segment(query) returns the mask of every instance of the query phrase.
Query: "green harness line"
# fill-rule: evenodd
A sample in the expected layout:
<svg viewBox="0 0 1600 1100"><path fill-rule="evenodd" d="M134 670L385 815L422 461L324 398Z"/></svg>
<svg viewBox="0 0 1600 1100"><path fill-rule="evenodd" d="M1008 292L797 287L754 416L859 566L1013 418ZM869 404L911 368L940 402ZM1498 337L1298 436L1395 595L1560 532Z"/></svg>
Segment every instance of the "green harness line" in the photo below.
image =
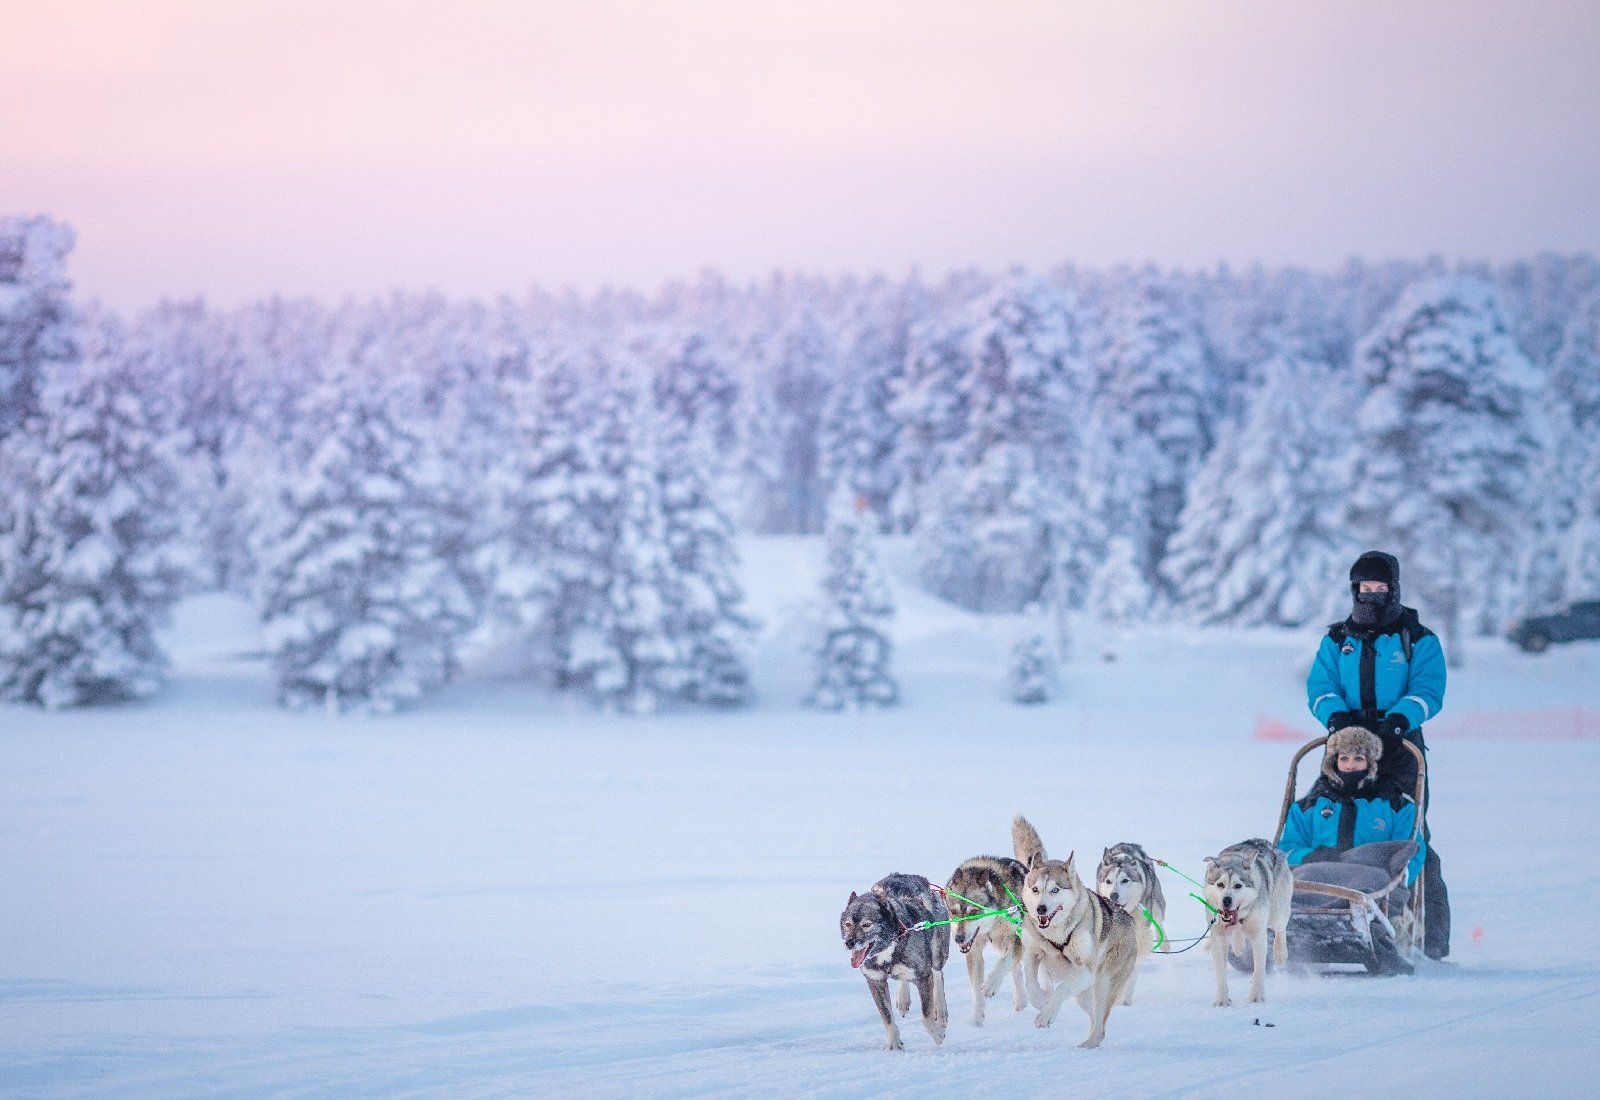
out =
<svg viewBox="0 0 1600 1100"><path fill-rule="evenodd" d="M1195 938L1185 947L1175 952L1169 951L1168 954L1182 953L1192 948L1208 937L1220 914L1218 910L1207 901L1202 894L1190 890L1188 896L1200 903L1211 915L1205 932L1200 936ZM1153 859L1154 863L1173 872L1192 884L1204 890L1204 885L1163 859ZM1147 911L1145 911L1146 918L1150 920L1152 924L1156 923ZM1161 947L1159 941L1155 947ZM1156 925L1159 933L1160 926Z"/></svg>
<svg viewBox="0 0 1600 1100"><path fill-rule="evenodd" d="M964 916L935 921L921 921L908 927L905 932L915 932L998 916L1020 929L1022 922L1021 913L1024 906L1007 884L1002 884L1013 904L1003 908L986 908L952 890L940 888L942 892L974 907L979 911ZM1152 947L1153 952L1158 951L1168 941L1164 929L1147 907L1140 905L1140 911L1149 924L1155 929L1157 937ZM1154 862L1173 871L1197 886L1202 885L1164 861L1159 859ZM1200 895L1191 891L1189 896L1198 901L1215 916L1218 912ZM1195 942L1204 939L1211 929L1208 923L1207 933L1197 938Z"/></svg>
<svg viewBox="0 0 1600 1100"><path fill-rule="evenodd" d="M1160 859L1154 859L1155 863L1177 874L1192 884L1203 889L1204 885L1177 868L1165 861Z"/></svg>
<svg viewBox="0 0 1600 1100"><path fill-rule="evenodd" d="M984 919L993 916L999 916L1020 929L1021 922L1021 903L1006 884L1005 890L1015 904L1004 908L985 908L977 903L951 890L940 888L943 892L981 910L965 916L936 921L921 921L909 927L908 931L922 931L937 927L947 926L968 921Z"/></svg>
<svg viewBox="0 0 1600 1100"><path fill-rule="evenodd" d="M1152 945L1152 951L1158 951L1166 941L1166 936L1164 930L1161 925L1153 916L1147 907L1141 905L1140 910L1146 920L1155 928L1157 936L1156 942Z"/></svg>
<svg viewBox="0 0 1600 1100"><path fill-rule="evenodd" d="M1177 868L1163 860L1155 859L1154 862L1178 875L1197 887L1204 889L1204 885ZM1214 916L1220 916L1219 911L1208 902L1201 894L1191 891L1188 895L1196 900Z"/></svg>

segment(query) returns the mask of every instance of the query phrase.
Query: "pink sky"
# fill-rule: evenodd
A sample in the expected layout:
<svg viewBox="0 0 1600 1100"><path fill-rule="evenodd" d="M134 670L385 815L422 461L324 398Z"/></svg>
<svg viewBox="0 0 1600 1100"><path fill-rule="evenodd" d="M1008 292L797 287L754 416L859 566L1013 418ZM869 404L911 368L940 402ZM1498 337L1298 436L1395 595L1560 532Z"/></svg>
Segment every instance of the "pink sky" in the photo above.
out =
<svg viewBox="0 0 1600 1100"><path fill-rule="evenodd" d="M80 289L124 308L200 292L226 303L277 291L337 295L430 286L471 294L608 282L645 287L713 265L740 277L784 267L834 273L1153 259L1178 266L1258 259L1330 265L1350 254L1508 256L1600 248L1600 4L1536 2L1138 3L867 2L304 2L0 0L0 210L53 213L80 231L73 271Z"/></svg>

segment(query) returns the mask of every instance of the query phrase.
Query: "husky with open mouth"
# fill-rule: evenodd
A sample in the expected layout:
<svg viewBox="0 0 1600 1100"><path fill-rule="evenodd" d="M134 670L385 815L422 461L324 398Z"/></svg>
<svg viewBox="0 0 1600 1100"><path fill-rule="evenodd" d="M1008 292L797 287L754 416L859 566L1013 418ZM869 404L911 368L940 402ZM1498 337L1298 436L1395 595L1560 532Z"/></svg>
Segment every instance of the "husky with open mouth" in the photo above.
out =
<svg viewBox="0 0 1600 1100"><path fill-rule="evenodd" d="M961 920L979 911L1008 909L1019 904L1026 868L1015 859L980 855L962 862L946 885L946 903L951 915L954 943L964 956L973 993L973 1025L982 1026L985 1016L985 999L996 995L1008 975L1012 978L1014 1011L1021 1011L1027 1006L1020 963L1023 949L1019 930L1020 910L1009 915L998 915L976 920ZM994 947L1000 955L995 968L985 980L985 947Z"/></svg>
<svg viewBox="0 0 1600 1100"><path fill-rule="evenodd" d="M1264 985L1269 930L1272 937L1273 961L1281 967L1287 962L1287 925L1290 914L1294 881L1284 854L1264 839L1254 838L1226 848L1216 856L1206 858L1205 899L1216 913L1209 946L1215 965L1217 992L1214 1006L1222 1007L1232 1004L1227 985L1228 956L1232 950L1242 954L1245 947L1250 947L1253 967L1249 1002L1265 1002Z"/></svg>
<svg viewBox="0 0 1600 1100"><path fill-rule="evenodd" d="M1155 863L1139 844L1124 842L1105 849L1096 876L1096 891L1102 897L1126 911L1133 920L1139 942L1139 957L1141 961L1153 951L1156 940L1155 924L1165 924L1165 905L1164 894L1157 876ZM1131 1005L1137 976L1137 971L1128 981L1121 1003ZM1167 950L1167 945L1163 942L1162 949Z"/></svg>
<svg viewBox="0 0 1600 1100"><path fill-rule="evenodd" d="M1022 896L1026 913L1022 928L1024 947L1024 978L1030 1000L1040 1010L1034 1024L1039 1027L1051 1026L1065 998L1071 994L1089 1016L1090 1030L1080 1047L1093 1048L1101 1044L1111 1009L1121 998L1138 960L1139 942L1134 923L1128 913L1088 888L1079 877L1073 855L1063 862L1048 858L1035 828L1020 815L1013 822L1013 839L1017 857L1027 868ZM1053 984L1047 993L1041 986L1036 973L1042 968Z"/></svg>
<svg viewBox="0 0 1600 1100"><path fill-rule="evenodd" d="M902 981L897 1006L902 1016L909 1011L909 985L913 981L918 988L924 1025L937 1044L944 1042L948 1018L942 969L949 955L950 933L948 924L918 928L927 923L948 921L948 911L936 888L923 876L896 873L879 880L864 896L852 892L840 919L840 931L854 968L861 969L887 1032L885 1050L903 1050L903 1044L890 1004L888 982L891 977Z"/></svg>

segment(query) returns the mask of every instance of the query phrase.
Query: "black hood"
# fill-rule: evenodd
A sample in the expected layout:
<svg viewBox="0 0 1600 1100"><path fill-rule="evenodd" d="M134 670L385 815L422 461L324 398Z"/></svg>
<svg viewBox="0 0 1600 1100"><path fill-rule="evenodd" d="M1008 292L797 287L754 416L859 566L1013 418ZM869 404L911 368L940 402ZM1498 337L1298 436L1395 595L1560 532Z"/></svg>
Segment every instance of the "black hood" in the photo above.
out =
<svg viewBox="0 0 1600 1100"><path fill-rule="evenodd" d="M1400 601L1399 568L1397 559L1392 555L1379 551L1368 551L1359 557L1350 569L1350 587L1352 598L1352 611L1347 623L1351 634L1366 635L1375 632L1387 632L1399 618L1404 610ZM1366 581L1381 581L1389 587L1385 595L1375 597L1372 593L1363 599L1359 585Z"/></svg>
<svg viewBox="0 0 1600 1100"><path fill-rule="evenodd" d="M1349 574L1351 595L1355 597L1359 591L1359 584L1363 581L1382 581L1388 585L1391 604L1398 606L1401 601L1401 592L1398 560L1391 554L1380 551L1367 551L1361 555L1352 566Z"/></svg>

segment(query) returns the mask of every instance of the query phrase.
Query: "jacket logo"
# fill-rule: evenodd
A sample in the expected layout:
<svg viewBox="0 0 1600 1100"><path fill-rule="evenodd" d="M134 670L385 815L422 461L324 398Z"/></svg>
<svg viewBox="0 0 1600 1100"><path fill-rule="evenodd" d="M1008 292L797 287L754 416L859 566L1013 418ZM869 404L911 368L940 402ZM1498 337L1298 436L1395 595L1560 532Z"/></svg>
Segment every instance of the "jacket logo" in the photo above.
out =
<svg viewBox="0 0 1600 1100"><path fill-rule="evenodd" d="M1326 807L1321 810L1321 816L1324 818L1329 818L1333 816L1333 809Z"/></svg>
<svg viewBox="0 0 1600 1100"><path fill-rule="evenodd" d="M1380 831L1386 829L1386 821L1380 818L1375 820L1374 824L1374 828Z"/></svg>

